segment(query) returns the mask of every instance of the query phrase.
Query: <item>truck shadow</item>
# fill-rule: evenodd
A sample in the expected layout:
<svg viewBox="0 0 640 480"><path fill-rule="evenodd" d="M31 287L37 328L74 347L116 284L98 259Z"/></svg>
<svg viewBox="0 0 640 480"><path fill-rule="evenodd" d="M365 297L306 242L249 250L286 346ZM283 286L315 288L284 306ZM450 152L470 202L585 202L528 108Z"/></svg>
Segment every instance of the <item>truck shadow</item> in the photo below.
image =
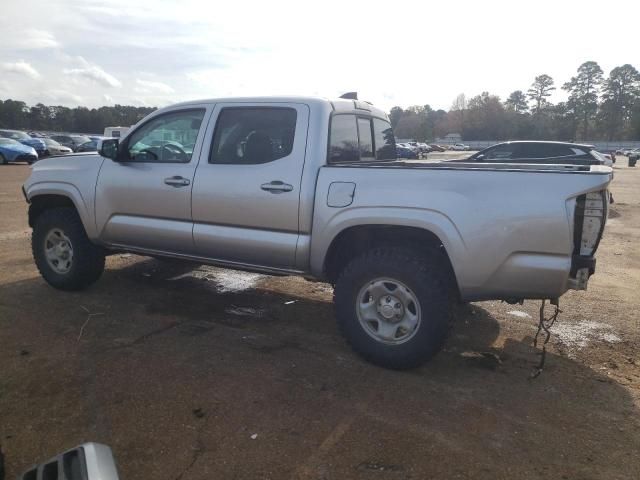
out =
<svg viewBox="0 0 640 480"><path fill-rule="evenodd" d="M8 394L0 397L0 408L10 420L4 428L12 438L6 446L11 474L23 467L11 453L51 454L90 439L112 444L123 478L149 478L150 468L156 468L168 478L180 475L174 464L188 464L196 447L210 472L232 463L243 473L244 461L233 454L245 447L247 435L237 436L241 425L259 425L278 444L278 460L269 466L275 477L288 476L334 428L344 428L332 457L334 468L344 467L343 477L358 477L367 465L392 465L395 471L422 471L435 464L446 479L466 471L472 478L495 478L494 474L508 471L522 479L532 469L540 475L561 473L573 477L625 478L626 469L639 468L636 407L628 391L610 378L569 357L548 352L546 370L535 381L528 378L538 358L529 338L501 338L500 322L480 303L457 308L457 321L445 349L428 364L412 371L397 372L380 369L359 359L341 339L334 322L330 288L300 280L257 276L227 277L225 271L198 269L196 265L146 260L124 267L107 270L100 282L81 294L53 291L39 278L8 284L0 289L0 348L10 370L1 386ZM201 416L217 414L215 426L199 428L195 439L188 435L153 435L159 417L167 433L194 422L191 414ZM71 414L77 423L64 435L41 435L57 425L49 416L53 407L59 419ZM389 461L379 445L393 443L396 457ZM272 457L266 454L253 458L248 467ZM38 430L20 429L27 422L37 422ZM148 452L174 451L166 458Z"/></svg>

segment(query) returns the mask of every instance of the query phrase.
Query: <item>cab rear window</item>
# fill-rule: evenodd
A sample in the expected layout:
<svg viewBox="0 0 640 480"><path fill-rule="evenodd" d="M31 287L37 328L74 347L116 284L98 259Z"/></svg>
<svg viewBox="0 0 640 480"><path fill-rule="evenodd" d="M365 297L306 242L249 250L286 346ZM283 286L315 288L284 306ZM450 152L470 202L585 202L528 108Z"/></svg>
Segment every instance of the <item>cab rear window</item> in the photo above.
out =
<svg viewBox="0 0 640 480"><path fill-rule="evenodd" d="M328 163L336 163L381 160L391 160L396 158L395 140L391 126L388 122L382 119L358 116L353 114L339 114L332 117L330 130L329 151Z"/></svg>

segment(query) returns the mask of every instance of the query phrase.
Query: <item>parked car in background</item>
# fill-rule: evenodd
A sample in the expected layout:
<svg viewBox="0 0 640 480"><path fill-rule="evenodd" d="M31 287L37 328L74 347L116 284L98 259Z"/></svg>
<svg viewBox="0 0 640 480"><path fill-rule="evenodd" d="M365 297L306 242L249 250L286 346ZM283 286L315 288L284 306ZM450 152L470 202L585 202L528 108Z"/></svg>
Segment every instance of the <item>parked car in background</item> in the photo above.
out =
<svg viewBox="0 0 640 480"><path fill-rule="evenodd" d="M431 151L440 152L444 152L447 150L444 147L436 144L429 144L429 146L431 149Z"/></svg>
<svg viewBox="0 0 640 480"><path fill-rule="evenodd" d="M413 149L407 147L400 144L399 143L396 147L397 157L399 158L412 159L416 159L419 157L418 156L417 152Z"/></svg>
<svg viewBox="0 0 640 480"><path fill-rule="evenodd" d="M396 145L399 147L410 150L415 153L417 154L418 153L417 148L410 144L411 143L405 142L407 143L397 143Z"/></svg>
<svg viewBox="0 0 640 480"><path fill-rule="evenodd" d="M467 162L521 163L565 164L582 165L612 165L611 159L596 151L593 145L546 141L512 141L491 146L474 154L462 161Z"/></svg>
<svg viewBox="0 0 640 480"><path fill-rule="evenodd" d="M432 151L432 148L426 143L422 142L418 142L418 146L422 154L423 153L428 153Z"/></svg>
<svg viewBox="0 0 640 480"><path fill-rule="evenodd" d="M425 143L419 142L408 142L408 146L418 153L428 153L430 150L429 146Z"/></svg>
<svg viewBox="0 0 640 480"><path fill-rule="evenodd" d="M62 145L70 148L75 152L79 146L92 140L89 137L84 135L62 134L54 134L49 137L55 140Z"/></svg>
<svg viewBox="0 0 640 480"><path fill-rule="evenodd" d="M97 150L98 141L92 140L91 141L84 143L80 145L76 148L76 152L96 152Z"/></svg>
<svg viewBox="0 0 640 480"><path fill-rule="evenodd" d="M33 138L46 138L47 136L47 135L40 132L31 131L27 134Z"/></svg>
<svg viewBox="0 0 640 480"><path fill-rule="evenodd" d="M627 152L627 157L628 155L629 159L634 159L636 160L640 159L640 148L636 148Z"/></svg>
<svg viewBox="0 0 640 480"><path fill-rule="evenodd" d="M106 127L104 130L104 137L113 138L121 138L125 136L128 131L129 131L130 127L125 127L117 126L115 127Z"/></svg>
<svg viewBox="0 0 640 480"><path fill-rule="evenodd" d="M38 156L44 156L46 149L45 143L41 139L33 138L26 133L21 131L15 130L2 129L0 132L0 137L9 138L17 141L23 144L33 148Z"/></svg>
<svg viewBox="0 0 640 480"><path fill-rule="evenodd" d="M615 162L615 155L610 153L608 154L599 152L604 158L608 166L612 166Z"/></svg>
<svg viewBox="0 0 640 480"><path fill-rule="evenodd" d="M56 141L51 138L46 138L46 137L42 139L46 145L46 149L45 154L48 155L63 155L73 153L72 149L68 147L62 145Z"/></svg>
<svg viewBox="0 0 640 480"><path fill-rule="evenodd" d="M470 150L470 147L467 145L461 143L457 143L451 146L451 150L460 151L466 151Z"/></svg>
<svg viewBox="0 0 640 480"><path fill-rule="evenodd" d="M0 137L0 165L2 165L13 162L24 161L31 164L38 160L38 155L35 149L16 140L10 138Z"/></svg>

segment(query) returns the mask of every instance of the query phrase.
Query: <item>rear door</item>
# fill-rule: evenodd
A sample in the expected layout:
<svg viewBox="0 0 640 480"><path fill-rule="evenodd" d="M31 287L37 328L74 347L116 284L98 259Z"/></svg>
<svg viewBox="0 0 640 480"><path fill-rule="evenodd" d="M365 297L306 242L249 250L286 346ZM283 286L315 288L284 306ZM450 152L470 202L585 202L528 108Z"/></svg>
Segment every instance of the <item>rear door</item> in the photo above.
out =
<svg viewBox="0 0 640 480"><path fill-rule="evenodd" d="M102 240L109 244L170 253L193 254L191 207L191 193L195 169L201 150L207 118L213 108L210 104L180 108L158 114L136 128L122 143L119 161L105 159L99 174L96 189L96 221Z"/></svg>
<svg viewBox="0 0 640 480"><path fill-rule="evenodd" d="M309 116L309 107L303 103L227 103L217 104L207 131L203 157L197 169L193 188L192 211L194 224L193 235L197 255L228 262L277 268L294 268L299 229L298 216L301 181L304 164Z"/></svg>

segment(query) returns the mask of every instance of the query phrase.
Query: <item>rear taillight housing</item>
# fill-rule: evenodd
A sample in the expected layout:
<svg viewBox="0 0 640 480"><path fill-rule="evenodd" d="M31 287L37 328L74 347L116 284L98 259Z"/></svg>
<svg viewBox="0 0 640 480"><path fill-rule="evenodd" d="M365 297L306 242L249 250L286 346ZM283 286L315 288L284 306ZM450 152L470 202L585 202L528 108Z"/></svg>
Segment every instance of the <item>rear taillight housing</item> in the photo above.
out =
<svg viewBox="0 0 640 480"><path fill-rule="evenodd" d="M585 256L590 257L594 255L601 239L606 221L608 212L608 192L604 189L603 191L593 192L579 196L576 201L574 233L574 255Z"/></svg>

